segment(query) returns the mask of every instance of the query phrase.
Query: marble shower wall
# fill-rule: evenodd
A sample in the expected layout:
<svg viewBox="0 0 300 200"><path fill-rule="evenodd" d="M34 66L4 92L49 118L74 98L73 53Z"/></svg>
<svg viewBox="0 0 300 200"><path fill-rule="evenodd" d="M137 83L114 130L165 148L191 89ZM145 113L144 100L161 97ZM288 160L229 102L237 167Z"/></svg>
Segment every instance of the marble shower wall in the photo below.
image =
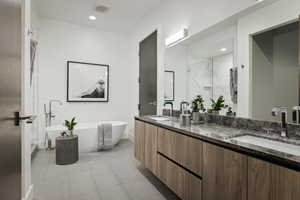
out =
<svg viewBox="0 0 300 200"><path fill-rule="evenodd" d="M193 98L197 95L202 95L205 101L205 105L208 109L211 104L211 98L216 99L220 96L223 95L225 99L225 103L236 111L236 107L231 100L230 89L230 70L233 66L233 53L216 56L209 58L197 57L188 55L188 62L187 85L188 89L187 96L188 101L192 101ZM226 110L221 112L225 112L221 114L226 114Z"/></svg>
<svg viewBox="0 0 300 200"><path fill-rule="evenodd" d="M205 107L209 107L210 105L210 100L212 97L212 91L213 93L212 86L213 82L212 75L213 74L212 67L212 59L208 58L196 58L189 57L188 59L188 63L187 84L188 87L187 92L187 98L190 103L194 97L201 94L204 99L205 103Z"/></svg>
<svg viewBox="0 0 300 200"><path fill-rule="evenodd" d="M233 60L234 60L232 52L231 54L227 54L213 57L212 59L213 67L213 99L217 99L219 96L223 95L225 100L225 104L233 108L233 111L236 111L236 105L234 105L231 99L230 90L230 69L234 67L233 64ZM227 110L223 110L220 114L226 114Z"/></svg>

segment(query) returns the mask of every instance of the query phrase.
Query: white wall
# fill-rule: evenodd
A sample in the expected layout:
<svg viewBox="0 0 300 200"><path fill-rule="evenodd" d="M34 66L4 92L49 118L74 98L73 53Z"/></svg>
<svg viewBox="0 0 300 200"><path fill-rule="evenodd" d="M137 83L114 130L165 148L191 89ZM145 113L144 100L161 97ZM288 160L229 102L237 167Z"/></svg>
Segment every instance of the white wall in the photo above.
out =
<svg viewBox="0 0 300 200"><path fill-rule="evenodd" d="M129 39L127 35L124 35L101 31L94 29L71 24L63 22L41 19L39 30L39 103L40 139L44 139L45 116L44 115L43 104L48 102L52 99L57 99L63 101L63 106L55 105L53 110L57 117L53 120L53 124L61 124L64 119L69 119L75 116L79 122L96 122L102 120L118 120L125 121L129 123L133 123L132 116L132 112L128 106L132 100L132 88L129 84L132 77L130 70L129 59ZM110 94L108 103L66 103L67 87L67 76L66 72L68 60L102 64L110 64Z"/></svg>
<svg viewBox="0 0 300 200"><path fill-rule="evenodd" d="M260 9L245 16L240 18L238 24L238 66L245 65L245 68L243 69L239 66L239 75L238 108L238 112L240 116L245 117L252 117L250 111L252 102L250 101L251 93L251 83L250 75L252 72L250 59L251 55L251 45L252 43L249 36L255 33L272 28L285 23L298 19L300 12L300 0L280 0L270 5Z"/></svg>

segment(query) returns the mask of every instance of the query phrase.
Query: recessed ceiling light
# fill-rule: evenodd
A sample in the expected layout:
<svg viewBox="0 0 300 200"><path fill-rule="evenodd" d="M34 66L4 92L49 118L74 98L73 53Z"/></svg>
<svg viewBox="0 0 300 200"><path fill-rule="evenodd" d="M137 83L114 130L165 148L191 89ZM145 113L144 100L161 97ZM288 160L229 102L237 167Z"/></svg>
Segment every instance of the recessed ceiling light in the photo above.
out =
<svg viewBox="0 0 300 200"><path fill-rule="evenodd" d="M89 19L93 21L97 19L96 16L92 15L91 16L90 14Z"/></svg>
<svg viewBox="0 0 300 200"><path fill-rule="evenodd" d="M222 48L219 50L223 52L227 51L227 48Z"/></svg>

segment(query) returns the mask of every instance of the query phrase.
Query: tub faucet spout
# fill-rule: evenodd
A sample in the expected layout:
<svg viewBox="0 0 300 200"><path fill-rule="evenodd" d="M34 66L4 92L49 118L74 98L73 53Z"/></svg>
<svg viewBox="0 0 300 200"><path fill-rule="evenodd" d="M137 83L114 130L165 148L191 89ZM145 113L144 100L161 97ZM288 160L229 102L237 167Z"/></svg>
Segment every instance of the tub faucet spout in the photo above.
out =
<svg viewBox="0 0 300 200"><path fill-rule="evenodd" d="M47 113L48 119L48 123L49 121L48 125L51 126L52 118L55 118L55 116L52 111L52 107L53 103L59 103L59 104L61 107L63 103L61 102L63 101L57 100L50 100L49 105L49 113Z"/></svg>

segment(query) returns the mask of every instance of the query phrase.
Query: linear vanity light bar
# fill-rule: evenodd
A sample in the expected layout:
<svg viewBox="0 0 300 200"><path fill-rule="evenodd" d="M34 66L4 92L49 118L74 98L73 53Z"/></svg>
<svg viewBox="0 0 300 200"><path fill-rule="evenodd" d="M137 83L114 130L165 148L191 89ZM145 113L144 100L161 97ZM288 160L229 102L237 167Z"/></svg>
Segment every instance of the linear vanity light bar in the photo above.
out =
<svg viewBox="0 0 300 200"><path fill-rule="evenodd" d="M168 47L172 46L186 38L188 35L188 29L183 29L181 30L173 35L172 35L165 40L165 44L167 48Z"/></svg>

